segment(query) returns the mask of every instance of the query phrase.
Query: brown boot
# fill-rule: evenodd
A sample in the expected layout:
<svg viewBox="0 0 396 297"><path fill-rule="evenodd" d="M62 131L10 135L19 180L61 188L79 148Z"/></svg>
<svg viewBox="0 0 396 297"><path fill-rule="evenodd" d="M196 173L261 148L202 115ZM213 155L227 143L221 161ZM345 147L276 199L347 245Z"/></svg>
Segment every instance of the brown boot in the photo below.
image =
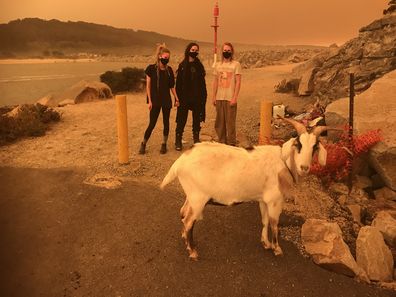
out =
<svg viewBox="0 0 396 297"><path fill-rule="evenodd" d="M145 154L146 150L146 143L142 142L140 146L139 153L140 154L142 155Z"/></svg>

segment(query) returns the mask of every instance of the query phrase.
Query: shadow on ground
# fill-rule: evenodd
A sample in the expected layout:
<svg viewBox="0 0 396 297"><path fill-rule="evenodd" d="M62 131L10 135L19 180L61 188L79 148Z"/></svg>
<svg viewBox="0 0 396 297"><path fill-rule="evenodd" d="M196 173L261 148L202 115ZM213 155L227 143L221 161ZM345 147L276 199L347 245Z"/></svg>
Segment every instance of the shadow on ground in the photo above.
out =
<svg viewBox="0 0 396 297"><path fill-rule="evenodd" d="M0 168L0 229L2 241L0 249L1 296L257 296L262 297L281 296L394 296L394 292L359 283L352 279L323 270L298 254L297 249L289 242L281 241L285 256L276 259L270 251L264 251L260 243L260 217L257 205L253 203L228 208L212 206L206 207L204 221L198 223L195 229L195 237L200 257L198 262L189 261L184 245L180 237L181 225L178 212L183 201L177 191L171 187L162 193L156 185L138 181L125 183L120 189L108 190L84 184L85 173L73 170L55 170Z"/></svg>

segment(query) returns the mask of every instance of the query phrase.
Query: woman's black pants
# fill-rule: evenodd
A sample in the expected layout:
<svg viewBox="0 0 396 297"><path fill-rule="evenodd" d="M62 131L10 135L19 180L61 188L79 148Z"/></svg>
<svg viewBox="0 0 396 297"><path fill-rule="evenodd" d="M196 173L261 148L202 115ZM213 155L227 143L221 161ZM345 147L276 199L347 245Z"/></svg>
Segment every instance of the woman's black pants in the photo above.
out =
<svg viewBox="0 0 396 297"><path fill-rule="evenodd" d="M176 123L177 123L176 128L176 134L178 135L182 135L187 121L189 109L185 106L179 106L177 110ZM198 134L200 131L200 114L197 108L196 108L192 110L193 130L193 134Z"/></svg>
<svg viewBox="0 0 396 297"><path fill-rule="evenodd" d="M150 111L150 121L144 135L144 139L147 140L149 139L154 128L157 122L161 109L162 109L163 125L163 135L168 137L169 133L169 126L170 108L158 107L154 107L154 105Z"/></svg>

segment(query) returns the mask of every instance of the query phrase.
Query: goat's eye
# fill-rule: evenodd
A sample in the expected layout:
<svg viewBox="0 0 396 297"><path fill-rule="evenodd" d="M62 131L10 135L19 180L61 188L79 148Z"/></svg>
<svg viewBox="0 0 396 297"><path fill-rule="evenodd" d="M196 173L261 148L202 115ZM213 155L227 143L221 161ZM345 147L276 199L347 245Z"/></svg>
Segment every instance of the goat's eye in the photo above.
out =
<svg viewBox="0 0 396 297"><path fill-rule="evenodd" d="M294 145L297 149L297 150L299 153L302 147L302 145L300 141L298 140L300 139L297 139L294 144Z"/></svg>
<svg viewBox="0 0 396 297"><path fill-rule="evenodd" d="M318 145L319 146L317 142L313 147L312 154L313 156L314 154L318 149Z"/></svg>

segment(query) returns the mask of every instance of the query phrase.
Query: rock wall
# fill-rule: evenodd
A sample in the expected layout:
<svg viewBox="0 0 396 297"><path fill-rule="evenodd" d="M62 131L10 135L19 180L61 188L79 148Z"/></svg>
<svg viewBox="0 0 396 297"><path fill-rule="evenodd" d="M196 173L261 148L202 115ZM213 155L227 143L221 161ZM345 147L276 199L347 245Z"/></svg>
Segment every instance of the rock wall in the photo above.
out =
<svg viewBox="0 0 396 297"><path fill-rule="evenodd" d="M355 89L356 93L360 93L369 88L374 81L390 71L396 69L396 15L395 4L390 1L389 7L385 12L383 17L360 29L358 36L340 47L332 46L326 51L309 60L305 65L294 70L290 76L276 86L277 92L288 92L292 91L301 96L305 96L310 95L318 98L322 101L330 101L347 96L349 91L349 73L355 73ZM296 79L300 82L295 85L294 89L285 89L284 86L288 85L288 81L295 81Z"/></svg>

